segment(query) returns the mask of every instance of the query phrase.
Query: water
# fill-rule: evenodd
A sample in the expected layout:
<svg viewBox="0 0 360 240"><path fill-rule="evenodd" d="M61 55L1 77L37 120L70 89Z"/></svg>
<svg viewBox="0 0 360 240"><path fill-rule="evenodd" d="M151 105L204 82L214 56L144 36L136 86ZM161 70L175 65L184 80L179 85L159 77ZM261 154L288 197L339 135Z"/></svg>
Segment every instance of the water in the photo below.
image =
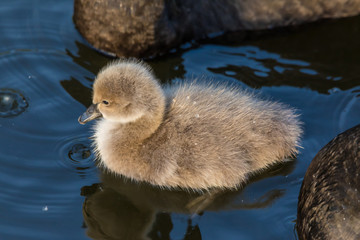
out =
<svg viewBox="0 0 360 240"><path fill-rule="evenodd" d="M0 239L79 239L102 238L116 239L147 235L152 239L295 239L294 229L298 194L305 171L318 150L336 135L360 122L360 21L359 17L321 22L274 33L246 36L233 34L202 43L199 47L177 52L148 62L162 82L175 81L190 77L204 76L217 81L235 82L268 98L283 102L299 109L304 125L303 148L295 160L276 167L257 177L242 191L224 192L211 196L178 191L165 191L145 185L139 185L103 172L96 167L90 145L91 125L78 125L77 118L90 103L92 81L98 70L111 60L95 52L88 46L77 32L72 21L72 1L36 0L0 2L0 218ZM203 210L198 214L193 214L194 209Z"/></svg>

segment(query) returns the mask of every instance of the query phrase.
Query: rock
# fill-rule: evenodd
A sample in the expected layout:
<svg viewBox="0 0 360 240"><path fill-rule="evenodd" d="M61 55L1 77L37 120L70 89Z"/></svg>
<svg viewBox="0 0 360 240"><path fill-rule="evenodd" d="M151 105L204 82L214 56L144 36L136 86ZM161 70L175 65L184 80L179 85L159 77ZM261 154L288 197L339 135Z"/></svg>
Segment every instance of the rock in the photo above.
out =
<svg viewBox="0 0 360 240"><path fill-rule="evenodd" d="M360 13L360 0L262 0L176 0L96 0L92 1L84 0L74 0L74 21L77 28L87 41L97 49L108 54L120 57L150 57L162 54L186 41L203 39L210 35L232 31L271 29L277 27L296 25L321 19L353 16Z"/></svg>

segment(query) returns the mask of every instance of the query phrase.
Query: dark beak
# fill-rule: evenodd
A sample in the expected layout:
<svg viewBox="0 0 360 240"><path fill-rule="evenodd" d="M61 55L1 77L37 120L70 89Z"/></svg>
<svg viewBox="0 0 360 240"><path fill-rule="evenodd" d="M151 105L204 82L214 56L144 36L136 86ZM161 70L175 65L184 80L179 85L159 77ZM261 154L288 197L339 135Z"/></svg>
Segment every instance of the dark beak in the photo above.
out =
<svg viewBox="0 0 360 240"><path fill-rule="evenodd" d="M101 117L102 115L99 111L97 107L97 104L93 104L78 118L78 122L81 124L84 124L88 122L97 118Z"/></svg>

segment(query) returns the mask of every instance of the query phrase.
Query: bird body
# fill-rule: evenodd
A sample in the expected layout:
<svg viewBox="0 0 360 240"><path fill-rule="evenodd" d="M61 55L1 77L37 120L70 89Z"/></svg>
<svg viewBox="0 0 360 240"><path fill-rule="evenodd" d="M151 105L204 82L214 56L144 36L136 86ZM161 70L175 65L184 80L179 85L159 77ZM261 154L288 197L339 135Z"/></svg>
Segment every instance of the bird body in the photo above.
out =
<svg viewBox="0 0 360 240"><path fill-rule="evenodd" d="M149 182L155 185L166 187L180 187L196 189L205 189L213 187L228 188L236 188L245 182L248 176L259 171L296 153L301 133L300 123L294 111L279 103L262 100L235 87L230 87L223 84L212 84L196 81L170 85L161 88L148 67L141 63L121 60L114 63L103 69L95 80L93 102L97 106L95 112L100 112L103 117L96 125L94 137L96 151L104 166L112 171L136 180ZM87 120L87 116L81 116L79 121ZM109 104L104 106L104 101Z"/></svg>
<svg viewBox="0 0 360 240"><path fill-rule="evenodd" d="M338 135L322 148L315 156L307 170L301 187L299 195L297 219L297 232L300 240L308 239L331 240L329 239L349 240L360 239L360 180L359 176L360 162L360 124Z"/></svg>

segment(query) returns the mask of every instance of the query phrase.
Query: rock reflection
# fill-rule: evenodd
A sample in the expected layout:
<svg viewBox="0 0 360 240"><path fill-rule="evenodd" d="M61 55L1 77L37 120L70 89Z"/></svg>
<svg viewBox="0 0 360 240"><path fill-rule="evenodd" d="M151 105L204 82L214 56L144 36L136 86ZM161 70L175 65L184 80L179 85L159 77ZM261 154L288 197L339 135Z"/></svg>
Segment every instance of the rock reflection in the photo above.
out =
<svg viewBox="0 0 360 240"><path fill-rule="evenodd" d="M77 54L72 53L70 50L66 50L67 55L71 58L73 62L79 65L94 75L98 72L100 68L104 66L110 59L107 58L92 50L93 49L82 43L76 41L75 43L78 49ZM65 79L60 82L63 88L75 99L82 104L87 107L91 104L91 94L92 78L88 77L85 77L86 80L80 80L76 78L72 77L69 79Z"/></svg>
<svg viewBox="0 0 360 240"><path fill-rule="evenodd" d="M178 213L188 215L188 225L186 231L181 239L191 239L196 240L201 239L201 229L197 224L193 225L192 219L199 217L206 211L234 210L235 209L252 209L268 207L284 194L284 190L280 189L271 189L258 198L251 201L247 201L241 200L242 189L235 191L213 189L207 192L194 192L177 189L171 190L158 188L146 183L136 183L124 177L116 176L111 173L102 172L101 177L102 183L83 187L81 195L85 196L85 200L83 204L83 214L87 230L87 235L94 239L160 239L158 240L170 239L170 234L174 226L171 217L171 213ZM264 178L281 174L286 174L294 168L294 162L287 163L275 166L272 170L252 178L250 183L260 180Z"/></svg>
<svg viewBox="0 0 360 240"><path fill-rule="evenodd" d="M104 56L95 51L87 45L76 41L75 43L78 49L77 54L75 54L69 50L66 50L67 55L72 59L72 61L90 72L93 76L88 77L88 76L79 78L75 77L70 77L70 79L65 79L60 82L62 86L69 94L71 96L80 103L87 107L91 104L91 92L93 80L98 71L113 59ZM148 60L147 62L152 68L158 79L163 83L169 82L173 79L183 79L186 72L182 63L183 59L179 56L173 56L165 61L157 59Z"/></svg>
<svg viewBox="0 0 360 240"><path fill-rule="evenodd" d="M217 55L211 60L207 47L197 50L198 58L207 59L206 66L207 70L215 74L236 79L252 88L260 88L268 86L292 86L300 88L308 88L327 95L329 90L336 87L342 90L350 89L358 85L359 81L355 80L351 81L347 79L342 79L341 77L329 76L328 73L313 69L316 65L314 66L309 62L293 59L284 58L280 54L267 51L255 46L240 46L236 47L220 46L212 47L211 55ZM223 60L219 64L219 58ZM217 47L217 51L213 50Z"/></svg>
<svg viewBox="0 0 360 240"><path fill-rule="evenodd" d="M76 79L72 77L71 76L70 80L65 80L61 81L61 84L64 89L76 100L82 104L86 107L90 105L91 105L91 88L84 86L81 82Z"/></svg>

